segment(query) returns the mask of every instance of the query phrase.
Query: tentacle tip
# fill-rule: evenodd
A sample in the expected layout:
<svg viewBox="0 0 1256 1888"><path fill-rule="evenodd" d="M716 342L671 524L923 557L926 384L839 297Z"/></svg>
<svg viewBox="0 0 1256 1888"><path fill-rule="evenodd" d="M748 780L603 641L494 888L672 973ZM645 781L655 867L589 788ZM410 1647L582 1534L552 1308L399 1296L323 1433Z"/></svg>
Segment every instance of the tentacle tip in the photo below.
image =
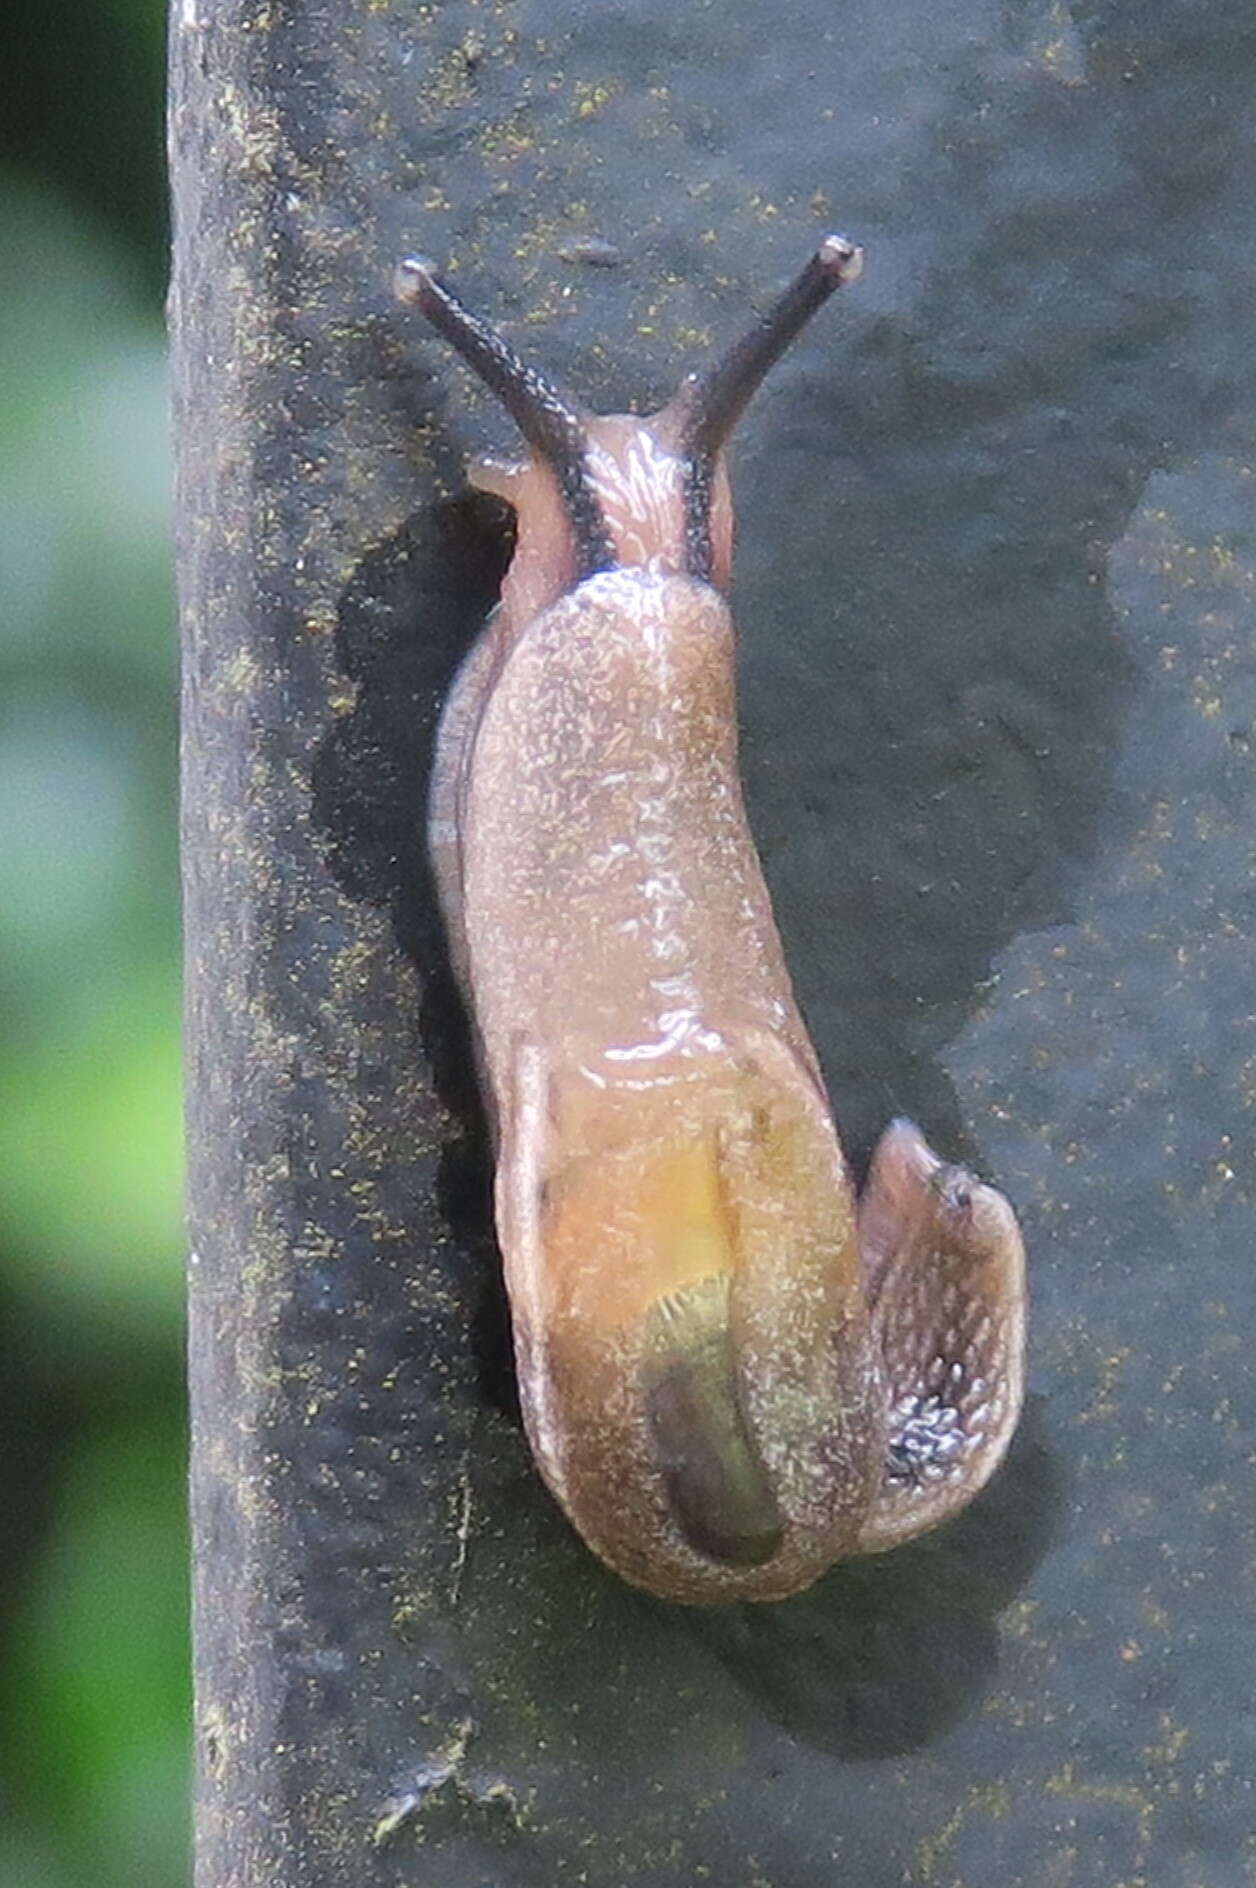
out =
<svg viewBox="0 0 1256 1888"><path fill-rule="evenodd" d="M969 1169L957 1163L942 1163L931 1176L931 1186L946 1210L954 1216L971 1212L976 1194L989 1192Z"/></svg>
<svg viewBox="0 0 1256 1888"><path fill-rule="evenodd" d="M817 251L817 261L826 274L832 277L835 285L846 285L858 280L863 270L864 250L840 234L832 233L824 238Z"/></svg>
<svg viewBox="0 0 1256 1888"><path fill-rule="evenodd" d="M437 286L437 276L435 266L429 259L421 256L408 256L397 262L393 271L392 282L393 294L398 301L406 304L422 306L425 300Z"/></svg>
<svg viewBox="0 0 1256 1888"><path fill-rule="evenodd" d="M933 1172L942 1164L915 1121L905 1116L896 1116L887 1124L877 1150L896 1155L908 1166L923 1176Z"/></svg>

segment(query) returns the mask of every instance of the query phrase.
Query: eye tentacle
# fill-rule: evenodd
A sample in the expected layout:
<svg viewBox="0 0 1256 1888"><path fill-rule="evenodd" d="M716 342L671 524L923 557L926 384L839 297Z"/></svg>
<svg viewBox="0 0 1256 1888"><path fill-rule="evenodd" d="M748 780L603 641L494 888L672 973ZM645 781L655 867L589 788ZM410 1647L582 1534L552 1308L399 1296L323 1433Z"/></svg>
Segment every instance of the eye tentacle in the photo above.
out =
<svg viewBox="0 0 1256 1888"><path fill-rule="evenodd" d="M615 561L607 526L586 467L587 429L585 415L534 368L526 364L496 329L465 307L425 258L408 256L397 264L392 282L397 300L418 309L508 410L534 454L548 466L558 484L575 543L578 572L581 579L613 566Z"/></svg>
<svg viewBox="0 0 1256 1888"><path fill-rule="evenodd" d="M717 457L754 392L809 319L841 285L857 280L863 268L863 251L841 235L829 235L771 307L735 342L713 368L687 382L679 397L683 412L681 448L685 464L685 531L687 566L691 574L709 582L714 561L710 521L713 480Z"/></svg>

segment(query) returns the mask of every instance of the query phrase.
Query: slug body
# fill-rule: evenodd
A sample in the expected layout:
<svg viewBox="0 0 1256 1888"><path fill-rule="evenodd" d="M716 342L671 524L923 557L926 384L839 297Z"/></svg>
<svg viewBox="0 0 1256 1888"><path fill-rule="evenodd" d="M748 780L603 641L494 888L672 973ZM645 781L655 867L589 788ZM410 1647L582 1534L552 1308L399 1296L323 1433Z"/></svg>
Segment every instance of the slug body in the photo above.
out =
<svg viewBox="0 0 1256 1888"><path fill-rule="evenodd" d="M721 446L756 383L807 318L862 259L843 239L829 238L773 309L716 368L651 418L584 415L526 367L417 260L398 266L397 294L418 306L505 401L532 449L527 465L478 473L516 506L519 539L498 610L466 662L444 711L432 795L430 837L455 966L473 1015L496 1148L495 1204L527 1431L542 1474L588 1545L629 1580L665 1598L694 1602L779 1598L805 1587L842 1555L884 1548L936 1524L968 1501L1000 1461L1019 1415L1023 1384L1024 1264L1015 1218L1002 1195L936 1158L910 1122L887 1128L857 1203L808 1034L794 999L739 787L728 576L733 528Z"/></svg>

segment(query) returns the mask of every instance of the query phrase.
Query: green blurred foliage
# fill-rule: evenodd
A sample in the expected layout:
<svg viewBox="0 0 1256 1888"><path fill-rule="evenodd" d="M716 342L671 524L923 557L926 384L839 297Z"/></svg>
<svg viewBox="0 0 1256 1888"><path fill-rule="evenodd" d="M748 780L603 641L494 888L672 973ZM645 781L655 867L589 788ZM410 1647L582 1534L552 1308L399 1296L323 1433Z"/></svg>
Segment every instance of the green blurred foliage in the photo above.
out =
<svg viewBox="0 0 1256 1888"><path fill-rule="evenodd" d="M28 0L6 13L8 98L0 115L0 763L0 1307L0 1504L0 1712L11 1735L0 1744L0 1883L5 1888L173 1888L188 1878L187 1704L176 808L176 656L169 551L167 408L160 298L165 240L161 154L162 11L148 0L78 0L58 13L55 49Z"/></svg>

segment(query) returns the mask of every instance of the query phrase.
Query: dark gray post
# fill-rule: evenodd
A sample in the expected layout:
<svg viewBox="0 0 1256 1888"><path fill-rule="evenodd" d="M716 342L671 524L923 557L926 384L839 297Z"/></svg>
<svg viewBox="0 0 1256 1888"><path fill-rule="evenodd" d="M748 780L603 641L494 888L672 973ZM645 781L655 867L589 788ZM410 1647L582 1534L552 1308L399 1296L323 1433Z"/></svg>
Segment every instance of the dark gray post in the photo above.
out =
<svg viewBox="0 0 1256 1888"><path fill-rule="evenodd" d="M976 1050L961 1093L951 1051L1022 911L1041 925L1052 872L1081 849L1111 741L1112 640L1075 548L1125 524L1108 431L1086 432L1108 365L1110 310L1131 292L1105 216L1082 217L1064 265L1047 223L1040 276L1005 263L1044 126L1064 167L1142 144L1123 54L1081 88L1006 55L1003 12L987 6L991 111L974 116L972 15L911 1L896 30L819 0L797 7L592 9L582 0L424 6L355 0L173 0L171 138L176 241L172 307L185 698L184 805L199 1888L689 1888L698 1881L804 1888L1069 1875L1078 1820L1107 1818L1164 1728L1131 1715L1131 1763L1101 1760L1107 1703L1076 1751L1059 1740L1094 1665L1017 1615L1011 1641L996 1626L1042 1554L1056 1487L1031 1416L1007 1473L960 1523L902 1553L842 1568L789 1605L706 1613L651 1603L602 1570L569 1531L534 1474L511 1407L481 1139L423 857L422 808L436 706L500 579L506 524L461 484L465 452L511 436L456 362L390 303L392 264L410 250L447 262L460 290L572 393L599 409L659 401L773 294L832 220L867 244L869 296L800 342L742 432L737 590L748 789L792 966L855 1145L902 1107L959 1155L998 1142L994 1173L1025 1201L1041 1330L1069 1317L1083 1258L1062 1243L1052 1312L1049 1223L1064 1169L1045 1150L1035 1008L1009 978L1000 1062L1022 1085L1005 1096ZM1160 319L1165 241L1159 194L1142 191L1145 381L1121 380L1159 466L1179 339ZM1090 1360L1130 1342L1131 1294L1115 1280L1112 1315L1063 1362L1054 1420L1094 1471ZM1141 1812L1086 1839L1114 1878L1144 1872ZM1046 1591L1052 1619L1096 1602L1098 1545L1082 1577L1066 1554ZM1159 1461L1135 1488L1114 1445L1099 1516L1160 1496ZM994 582L973 552L988 505L1001 506Z"/></svg>

